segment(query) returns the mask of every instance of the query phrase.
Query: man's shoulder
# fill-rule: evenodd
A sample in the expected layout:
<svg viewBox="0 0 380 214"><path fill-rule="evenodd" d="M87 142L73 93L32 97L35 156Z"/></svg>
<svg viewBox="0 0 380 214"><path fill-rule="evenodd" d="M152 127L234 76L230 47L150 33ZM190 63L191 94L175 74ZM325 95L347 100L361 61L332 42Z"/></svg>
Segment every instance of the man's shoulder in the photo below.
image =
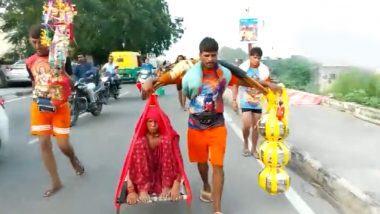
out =
<svg viewBox="0 0 380 214"><path fill-rule="evenodd" d="M224 66L219 64L218 66L222 71L226 72L230 72L232 71L228 68Z"/></svg>
<svg viewBox="0 0 380 214"><path fill-rule="evenodd" d="M33 66L37 63L41 65L41 63L46 64L48 64L50 67L48 60L48 56L40 56L36 54L35 54L31 56L25 60L25 62L27 69L32 69Z"/></svg>
<svg viewBox="0 0 380 214"><path fill-rule="evenodd" d="M29 56L26 60L25 62L27 67L30 67L35 61L38 57L38 55L36 54L32 54L34 55Z"/></svg>
<svg viewBox="0 0 380 214"><path fill-rule="evenodd" d="M26 61L32 60L38 57L38 55L36 53L32 55L27 58Z"/></svg>
<svg viewBox="0 0 380 214"><path fill-rule="evenodd" d="M258 68L259 76L261 80L265 80L269 78L268 77L270 76L270 71L268 67L268 66L265 65L265 64L261 62Z"/></svg>
<svg viewBox="0 0 380 214"><path fill-rule="evenodd" d="M84 64L86 67L93 67L93 64L89 62L88 62Z"/></svg>
<svg viewBox="0 0 380 214"><path fill-rule="evenodd" d="M250 62L251 61L247 60L246 61L242 63L242 64L238 67L244 71L248 71L250 68Z"/></svg>
<svg viewBox="0 0 380 214"><path fill-rule="evenodd" d="M188 71L198 70L200 69L202 70L201 62L197 62L193 64L192 62L183 60L179 63L177 63L183 67L183 69L184 69Z"/></svg>
<svg viewBox="0 0 380 214"><path fill-rule="evenodd" d="M180 70L184 72L184 76L188 76L194 72L202 72L202 69L201 62L196 62L194 63L190 61L186 60L182 60L182 61L178 63L175 67L176 70Z"/></svg>

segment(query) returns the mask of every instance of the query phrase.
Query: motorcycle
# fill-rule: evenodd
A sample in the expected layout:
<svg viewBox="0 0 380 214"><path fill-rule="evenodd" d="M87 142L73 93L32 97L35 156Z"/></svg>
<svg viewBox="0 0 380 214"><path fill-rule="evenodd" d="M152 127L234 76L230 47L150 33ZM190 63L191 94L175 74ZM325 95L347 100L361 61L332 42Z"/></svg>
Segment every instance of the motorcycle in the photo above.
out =
<svg viewBox="0 0 380 214"><path fill-rule="evenodd" d="M9 120L7 114L5 110L5 101L0 95L0 151L3 145L3 144L7 142L9 138Z"/></svg>
<svg viewBox="0 0 380 214"><path fill-rule="evenodd" d="M94 108L90 108L90 102L91 104L90 98L87 91L86 90L87 86L85 81L86 80L82 78L75 82L74 86L74 90L69 100L71 111L71 127L75 126L80 114L87 112L90 112L93 116L97 116L101 113L103 106L105 102L105 86L102 84L98 84L100 85L95 88L95 104L96 104Z"/></svg>
<svg viewBox="0 0 380 214"><path fill-rule="evenodd" d="M104 86L105 90L105 96L104 94L105 103L108 103L110 97L112 96L115 100L119 99L120 91L116 83L116 75L111 75L107 73L102 77L101 78L101 82Z"/></svg>
<svg viewBox="0 0 380 214"><path fill-rule="evenodd" d="M140 93L141 99L144 100L146 99L148 94L147 94L145 90L143 90L144 86L144 84L151 84L156 77L156 75L152 70L144 69L144 68L139 71L137 79L136 86L138 89Z"/></svg>

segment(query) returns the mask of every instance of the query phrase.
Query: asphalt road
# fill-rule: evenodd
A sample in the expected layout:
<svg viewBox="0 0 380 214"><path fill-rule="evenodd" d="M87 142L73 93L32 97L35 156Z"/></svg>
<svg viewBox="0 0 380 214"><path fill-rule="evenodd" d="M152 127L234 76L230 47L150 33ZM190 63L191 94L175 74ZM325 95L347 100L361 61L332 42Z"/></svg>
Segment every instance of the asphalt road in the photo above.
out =
<svg viewBox="0 0 380 214"><path fill-rule="evenodd" d="M100 116L84 115L79 119L77 125L72 130L71 141L79 157L85 166L86 172L83 177L76 176L68 161L55 146L55 152L60 175L64 185L63 189L51 198L43 198L42 194L49 184L49 179L40 159L39 147L35 138L29 135L29 111L30 97L24 97L8 102L6 107L10 121L11 140L0 154L0 214L19 214L24 213L35 214L74 214L85 213L100 214L115 213L113 205L114 192L119 178L119 174L133 134L134 126L143 109L145 103L141 100L134 85L123 85L122 96L118 101L112 100L109 106L105 106ZM259 163L251 157L247 158L241 155L242 145L240 130L240 118L227 108L226 114L228 131L228 143L225 161L225 185L222 205L224 214L250 214L255 213L280 214L311 214L315 213L332 214L340 213L322 198L313 187L288 169L287 171L292 179L291 189L285 195L271 196L260 189L257 183L257 176L261 169ZM205 214L212 213L212 206L199 201L201 182L195 165L188 162L186 142L187 114L179 108L175 86L167 86L166 95L159 98L160 104L172 120L172 124L181 135L181 147L186 171L191 183L193 194L192 207L188 208L185 202L171 203L172 202L122 207L122 213L169 213L180 214L184 213Z"/></svg>

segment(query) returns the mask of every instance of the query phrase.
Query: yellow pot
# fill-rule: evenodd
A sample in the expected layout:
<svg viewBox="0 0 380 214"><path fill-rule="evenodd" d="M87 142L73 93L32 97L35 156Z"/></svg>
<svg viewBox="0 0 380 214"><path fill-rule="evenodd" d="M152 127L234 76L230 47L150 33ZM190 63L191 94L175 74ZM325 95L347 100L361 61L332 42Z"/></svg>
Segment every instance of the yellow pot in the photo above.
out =
<svg viewBox="0 0 380 214"><path fill-rule="evenodd" d="M290 152L286 145L285 144L281 142L269 141L265 141L259 148L259 157L266 167L270 167L274 168L279 167L283 167L287 165L290 159Z"/></svg>
<svg viewBox="0 0 380 214"><path fill-rule="evenodd" d="M286 171L281 168L264 168L259 174L258 176L259 186L265 191L272 195L276 195L279 194L286 192L289 188L290 184L290 178L286 172Z"/></svg>
<svg viewBox="0 0 380 214"><path fill-rule="evenodd" d="M259 122L259 127L258 125L259 132L266 140L277 141L285 139L288 135L289 132L288 127L286 123L278 120L274 111L273 109L269 114L264 114L261 118Z"/></svg>

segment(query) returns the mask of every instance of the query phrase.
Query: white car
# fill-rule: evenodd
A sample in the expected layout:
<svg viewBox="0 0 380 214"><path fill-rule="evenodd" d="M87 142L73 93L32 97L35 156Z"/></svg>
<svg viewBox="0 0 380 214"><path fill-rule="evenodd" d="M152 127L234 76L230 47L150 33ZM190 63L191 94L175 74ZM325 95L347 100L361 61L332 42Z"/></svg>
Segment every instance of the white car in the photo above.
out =
<svg viewBox="0 0 380 214"><path fill-rule="evenodd" d="M28 72L26 68L25 60L20 60L18 61L12 65L10 65L2 66L0 70L0 88L2 88L6 87L11 83L31 83L31 80Z"/></svg>
<svg viewBox="0 0 380 214"><path fill-rule="evenodd" d="M4 103L5 105L5 101L0 95L0 151L5 143L8 141L9 137L9 121L8 117L6 113Z"/></svg>

